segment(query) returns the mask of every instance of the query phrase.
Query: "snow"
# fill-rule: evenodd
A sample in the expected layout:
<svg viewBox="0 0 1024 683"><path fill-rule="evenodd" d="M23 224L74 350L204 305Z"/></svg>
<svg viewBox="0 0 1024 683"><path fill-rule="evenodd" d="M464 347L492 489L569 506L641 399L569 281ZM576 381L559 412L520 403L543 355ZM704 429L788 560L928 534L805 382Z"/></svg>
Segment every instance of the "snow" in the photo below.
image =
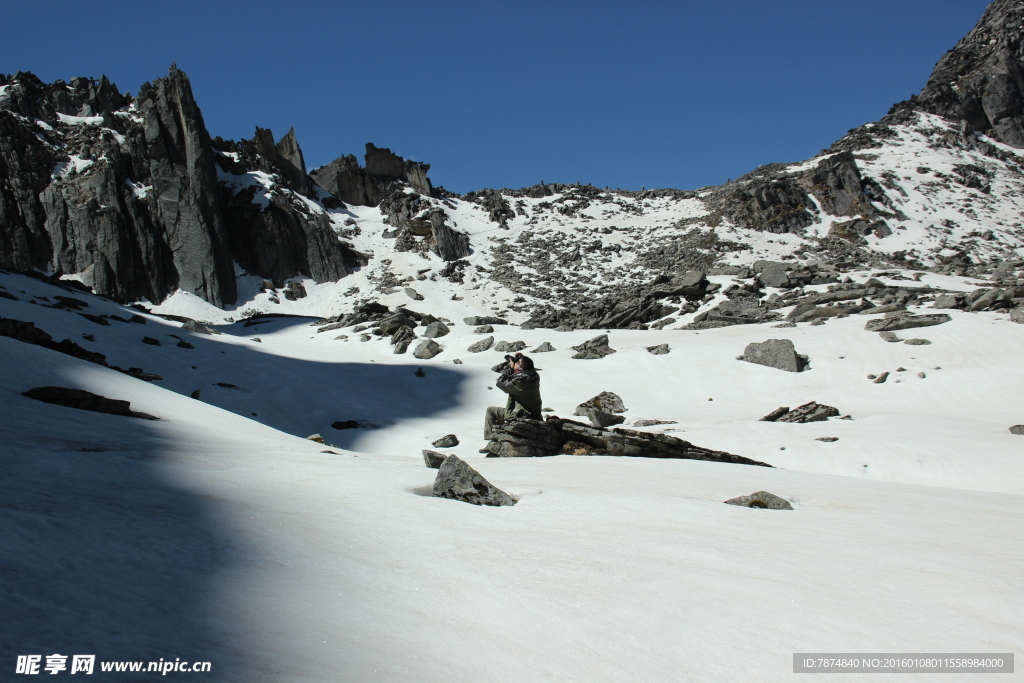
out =
<svg viewBox="0 0 1024 683"><path fill-rule="evenodd" d="M86 301L89 314L129 317L139 311L26 277L0 274L2 317L32 321L52 335L104 353L110 363L157 373L165 379L149 382L0 336L1 451L5 621L19 625L6 639L14 652L96 652L101 659L210 659L216 680L474 681L495 675L513 680L790 681L792 652L1011 652L1024 643L1024 546L1024 459L1007 426L1021 422L1022 327L997 314L950 311L952 322L911 332L934 342L929 347L888 344L863 329L865 315L788 329L746 325L705 331L611 331L614 354L597 362L572 360L570 347L598 333L496 327L496 339L552 342L557 351L536 355L546 404L562 416L602 389L621 394L629 417L677 420L651 429L771 463L776 469L692 461L568 456L534 459L486 459L478 454L483 408L500 400L490 367L501 354L464 351L478 336L460 320L483 303L450 301L446 280L412 282L428 299L409 306L455 320L441 355L427 362L393 354L386 340L359 342L349 328L317 333L313 318L272 318L250 326L224 323L218 336L188 333L178 324L144 313L145 324L98 325L73 312L49 308L57 294ZM424 468L419 451L447 432L460 436L455 452L520 501L511 508L483 508L428 496L435 471ZM90 413L31 401L20 392L45 385L77 387L122 400L161 419L155 422ZM792 374L735 360L747 342L789 337L811 360L811 371ZM811 400L834 405L854 419L799 425L758 422L772 408ZM792 501L792 513L724 506L723 499L765 489ZM179 291L156 310L223 322L225 312ZM378 428L333 430L333 420L372 421ZM326 293L321 300L289 302L292 314L331 303ZM436 264L408 254L402 270ZM644 347L665 342L673 352L653 357ZM878 386L864 376L886 370L894 377ZM303 439L316 431L333 447ZM173 334L196 346L182 350ZM371 218L356 206L357 222Z"/></svg>
<svg viewBox="0 0 1024 683"><path fill-rule="evenodd" d="M75 155L70 155L68 161L58 162L51 173L51 177L55 180L69 175L81 173L94 165L96 161L84 159Z"/></svg>
<svg viewBox="0 0 1024 683"><path fill-rule="evenodd" d="M103 124L103 116L87 116L87 117L67 115L62 113L57 114L59 120L63 123L70 125L89 125L98 126Z"/></svg>

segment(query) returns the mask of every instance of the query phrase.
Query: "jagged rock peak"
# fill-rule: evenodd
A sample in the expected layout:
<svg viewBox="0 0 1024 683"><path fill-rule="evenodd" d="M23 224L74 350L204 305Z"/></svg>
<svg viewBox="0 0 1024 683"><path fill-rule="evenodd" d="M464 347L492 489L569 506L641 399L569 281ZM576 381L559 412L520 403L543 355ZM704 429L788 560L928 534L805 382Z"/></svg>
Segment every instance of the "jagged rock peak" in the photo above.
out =
<svg viewBox="0 0 1024 683"><path fill-rule="evenodd" d="M365 168L360 166L354 155L343 156L309 173L313 180L337 199L349 204L369 206L378 206L386 196L389 186L396 181L406 183L422 195L432 196L436 193L428 177L429 164L407 160L395 154L389 148L378 148L372 143L366 143Z"/></svg>
<svg viewBox="0 0 1024 683"><path fill-rule="evenodd" d="M1005 143L1018 148L1024 147L1024 0L995 0L989 6L977 25L952 49L941 58L920 94L897 108L922 110L964 122L966 132L978 131L988 134Z"/></svg>

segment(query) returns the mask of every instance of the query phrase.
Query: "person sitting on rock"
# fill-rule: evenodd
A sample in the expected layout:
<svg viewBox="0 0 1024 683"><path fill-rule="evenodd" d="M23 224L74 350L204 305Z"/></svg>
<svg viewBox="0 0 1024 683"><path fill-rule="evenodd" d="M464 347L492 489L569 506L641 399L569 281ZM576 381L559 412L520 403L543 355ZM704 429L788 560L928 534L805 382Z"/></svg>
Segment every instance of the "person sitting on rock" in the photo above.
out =
<svg viewBox="0 0 1024 683"><path fill-rule="evenodd" d="M540 379L531 358L518 353L513 356L505 356L509 363L509 368L503 371L496 382L496 386L509 395L505 407L492 406L487 408L485 416L484 438L491 442L495 438L494 427L507 420L518 418L528 418L542 421L542 401L540 393ZM480 453L490 452L489 448L483 448Z"/></svg>

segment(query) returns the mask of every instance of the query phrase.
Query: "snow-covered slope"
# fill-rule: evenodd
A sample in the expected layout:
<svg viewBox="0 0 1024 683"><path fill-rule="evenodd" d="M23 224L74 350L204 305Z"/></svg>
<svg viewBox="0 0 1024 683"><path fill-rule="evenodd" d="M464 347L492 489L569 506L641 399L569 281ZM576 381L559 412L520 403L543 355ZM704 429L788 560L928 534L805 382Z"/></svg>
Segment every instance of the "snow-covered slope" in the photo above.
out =
<svg viewBox="0 0 1024 683"><path fill-rule="evenodd" d="M212 680L473 680L495 676L529 680L790 680L793 651L1011 652L1024 640L1024 595L1020 583L1024 470L1020 442L1006 427L1020 422L1021 327L997 313L952 311L951 322L919 331L932 345L888 344L863 329L864 315L782 330L748 325L709 330L617 330L609 335L616 353L598 361L572 360L570 347L594 334L496 326L497 339L552 343L557 351L537 355L545 403L561 416L603 389L623 396L629 417L676 421L646 428L768 462L777 469L694 461L572 456L493 460L480 456L483 406L499 402L490 369L501 353L466 353L478 336L458 319L478 308L470 301L444 301L453 323L441 354L427 361L394 354L386 338L362 342L347 328L317 334L313 318L266 318L218 326L220 336L187 332L180 324L23 276L1 275L0 317L33 322L56 340L68 338L121 367L137 367L164 378L148 382L40 347L0 337L3 454L5 650L9 654L94 653L101 661L174 659L212 661ZM419 451L447 432L460 437L455 452L520 501L511 508L483 508L428 496L435 472L424 467ZM160 421L97 414L33 401L20 392L46 385L78 388L125 401ZM790 337L813 369L793 374L735 360L748 342ZM772 408L811 400L834 405L853 419L804 424L758 422ZM763 488L792 501L794 512L736 508L720 501ZM146 321L101 324L55 305L59 295L84 301L81 313ZM673 352L655 357L644 347L668 342ZM894 374L882 385L864 377L884 370ZM333 421L359 420L358 429L332 429ZM955 278L928 275L949 289ZM302 439L316 431L327 445ZM416 303L441 308L441 298Z"/></svg>

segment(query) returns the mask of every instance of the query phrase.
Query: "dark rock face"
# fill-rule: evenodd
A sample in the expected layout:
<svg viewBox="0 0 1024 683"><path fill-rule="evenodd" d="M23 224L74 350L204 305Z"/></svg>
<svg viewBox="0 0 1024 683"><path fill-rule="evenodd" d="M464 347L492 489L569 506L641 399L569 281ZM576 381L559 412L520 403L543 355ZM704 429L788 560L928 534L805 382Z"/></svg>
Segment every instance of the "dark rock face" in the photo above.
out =
<svg viewBox="0 0 1024 683"><path fill-rule="evenodd" d="M468 234L458 232L444 223L444 216L436 212L431 218L431 229L435 252L444 261L456 261L472 254Z"/></svg>
<svg viewBox="0 0 1024 683"><path fill-rule="evenodd" d="M506 493L495 487L469 465L454 455L450 455L440 464L433 488L433 496L443 498L458 500L476 505L497 506L514 506L517 501Z"/></svg>
<svg viewBox="0 0 1024 683"><path fill-rule="evenodd" d="M377 206L382 202L390 186L396 181L407 183L420 194L431 196L434 188L427 176L429 165L406 160L386 148L378 148L371 143L366 143L365 168L360 167L354 155L344 156L310 173L313 180L337 199L348 204L367 206Z"/></svg>
<svg viewBox="0 0 1024 683"><path fill-rule="evenodd" d="M770 466L764 463L728 453L701 448L680 439L663 434L653 434L618 428L610 430L552 416L543 422L527 419L508 420L495 429L495 439L489 448L495 457L539 457L560 454L568 444L585 446L587 455L601 455L690 459L753 465Z"/></svg>
<svg viewBox="0 0 1024 683"><path fill-rule="evenodd" d="M1024 148L1024 75L1019 66L1024 60L1024 6L1015 0L994 0L975 28L938 62L925 87L917 97L896 107L923 110L963 122L966 130L984 132L1013 147Z"/></svg>
<svg viewBox="0 0 1024 683"><path fill-rule="evenodd" d="M726 504L755 508L759 508L783 510L793 510L792 505L784 499L766 491L759 491L747 496L742 496L724 501Z"/></svg>
<svg viewBox="0 0 1024 683"><path fill-rule="evenodd" d="M158 420L154 416L131 410L129 401L110 399L84 390L49 386L51 387L38 387L22 393L25 397L44 402L82 410L153 420Z"/></svg>
<svg viewBox="0 0 1024 683"><path fill-rule="evenodd" d="M0 318L0 336L6 336L22 342L44 347L58 352L90 362L107 366L106 358L103 354L86 350L68 339L58 342L54 342L50 334L36 327L34 323L5 318Z"/></svg>
<svg viewBox="0 0 1024 683"><path fill-rule="evenodd" d="M745 349L742 360L791 372L801 372L806 368L807 362L806 357L796 353L793 341L786 339L770 339L764 342L748 344Z"/></svg>

